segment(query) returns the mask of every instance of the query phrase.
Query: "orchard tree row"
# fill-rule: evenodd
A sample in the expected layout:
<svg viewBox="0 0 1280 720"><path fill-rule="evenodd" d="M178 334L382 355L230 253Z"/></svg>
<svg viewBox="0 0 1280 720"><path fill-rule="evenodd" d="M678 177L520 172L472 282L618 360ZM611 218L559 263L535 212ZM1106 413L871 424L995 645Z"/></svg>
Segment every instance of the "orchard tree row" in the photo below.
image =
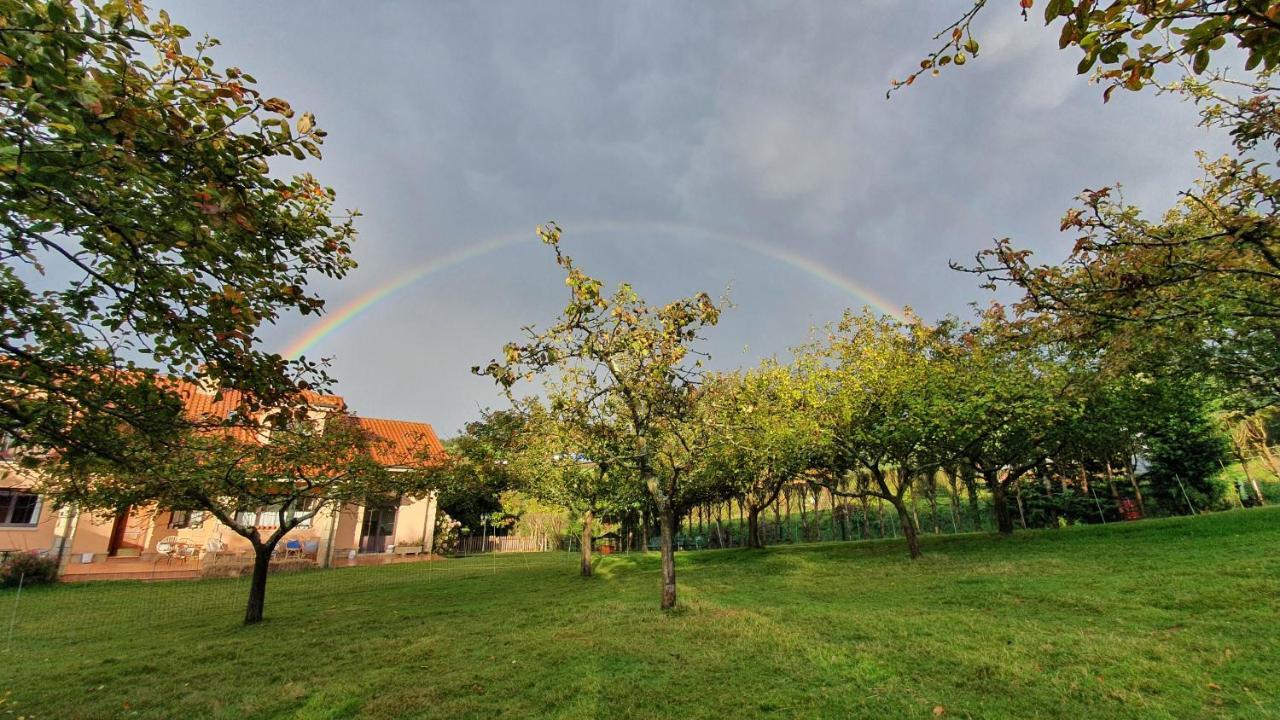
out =
<svg viewBox="0 0 1280 720"><path fill-rule="evenodd" d="M661 539L663 608L675 605L675 553L679 521L697 508L726 502L740 505L746 518L746 545L763 547L760 517L788 489L801 484L842 500L884 502L894 509L910 557L921 555L912 492L943 482L979 483L989 497L997 529L1002 535L1014 532L1013 496L1021 482L1068 488L1100 505L1099 491L1113 508L1128 499L1140 512L1192 512L1218 503L1222 489L1212 481L1226 457L1228 442L1216 415L1220 390L1212 377L1134 373L1129 363L1113 367L1110 351L1094 344L1066 342L1044 322L1011 320L998 305L969 323L950 318L937 323L852 312L824 329L818 340L796 348L789 363L771 359L752 369L709 373L698 345L703 330L716 323L723 308L704 293L660 306L648 305L625 283L610 295L562 251L560 229L552 224L539 231L565 273L570 300L553 326L505 347L502 357L475 371L493 377L512 399L512 408L471 427L491 439L480 451L456 455L455 462L500 468L507 485L568 509L581 517L582 574L590 576L593 518L623 519L636 511L656 517ZM516 389L537 380L536 392L521 394ZM1141 461L1146 493L1137 480ZM1102 477L1101 492L1089 483Z"/></svg>

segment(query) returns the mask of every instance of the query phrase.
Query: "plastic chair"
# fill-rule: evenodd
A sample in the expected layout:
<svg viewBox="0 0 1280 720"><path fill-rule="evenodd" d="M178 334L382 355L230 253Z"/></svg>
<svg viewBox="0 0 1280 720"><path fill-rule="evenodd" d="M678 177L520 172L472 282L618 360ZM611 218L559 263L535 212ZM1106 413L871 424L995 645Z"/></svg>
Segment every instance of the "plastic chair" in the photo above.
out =
<svg viewBox="0 0 1280 720"><path fill-rule="evenodd" d="M170 561L176 556L178 550L179 540L178 536L166 536L157 542L155 549L157 553L163 556Z"/></svg>
<svg viewBox="0 0 1280 720"><path fill-rule="evenodd" d="M301 558L303 554L303 545L301 541L297 539L290 539L285 542L284 558L297 557Z"/></svg>
<svg viewBox="0 0 1280 720"><path fill-rule="evenodd" d="M193 558L198 558L200 550L200 545L187 541L182 541L175 547L175 557L185 563L187 561Z"/></svg>
<svg viewBox="0 0 1280 720"><path fill-rule="evenodd" d="M308 540L303 543L303 547L302 554L313 558L318 557L319 541L312 539L313 540Z"/></svg>

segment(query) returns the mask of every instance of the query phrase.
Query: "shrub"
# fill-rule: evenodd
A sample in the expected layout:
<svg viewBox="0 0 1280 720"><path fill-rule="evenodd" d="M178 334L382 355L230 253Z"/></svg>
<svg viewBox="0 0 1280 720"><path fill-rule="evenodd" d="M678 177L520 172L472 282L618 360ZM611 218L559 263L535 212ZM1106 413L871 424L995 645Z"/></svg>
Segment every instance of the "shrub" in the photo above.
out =
<svg viewBox="0 0 1280 720"><path fill-rule="evenodd" d="M17 587L20 583L25 586L56 583L58 579L58 564L56 558L44 556L37 552L31 552L15 553L0 563L0 587Z"/></svg>
<svg viewBox="0 0 1280 720"><path fill-rule="evenodd" d="M441 509L436 516L436 525L433 537L433 545L432 552L441 555L456 549L461 531L461 522L454 519Z"/></svg>

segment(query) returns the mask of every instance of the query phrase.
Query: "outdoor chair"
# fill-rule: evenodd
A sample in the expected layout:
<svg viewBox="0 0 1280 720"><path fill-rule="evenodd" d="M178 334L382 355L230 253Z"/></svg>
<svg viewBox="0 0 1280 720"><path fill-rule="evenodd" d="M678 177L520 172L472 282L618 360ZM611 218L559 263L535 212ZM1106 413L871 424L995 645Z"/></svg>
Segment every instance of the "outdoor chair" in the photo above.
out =
<svg viewBox="0 0 1280 720"><path fill-rule="evenodd" d="M156 543L155 549L157 553L164 557L168 561L172 561L177 553L180 541L177 536L166 536Z"/></svg>
<svg viewBox="0 0 1280 720"><path fill-rule="evenodd" d="M176 558L184 562L194 558L199 558L200 546L189 541L180 541L175 548L174 554Z"/></svg>
<svg viewBox="0 0 1280 720"><path fill-rule="evenodd" d="M301 541L297 539L290 539L285 542L283 558L297 557L301 558L303 554L303 545Z"/></svg>
<svg viewBox="0 0 1280 720"><path fill-rule="evenodd" d="M319 542L320 541L312 539L313 540L308 540L303 543L302 554L304 556L314 558L318 558Z"/></svg>

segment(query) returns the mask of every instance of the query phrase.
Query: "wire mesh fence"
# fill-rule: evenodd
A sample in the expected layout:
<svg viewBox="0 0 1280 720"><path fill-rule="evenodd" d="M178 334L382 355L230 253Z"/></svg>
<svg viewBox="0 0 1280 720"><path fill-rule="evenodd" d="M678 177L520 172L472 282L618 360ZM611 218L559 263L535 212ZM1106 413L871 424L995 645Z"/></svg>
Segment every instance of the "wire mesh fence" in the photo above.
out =
<svg viewBox="0 0 1280 720"><path fill-rule="evenodd" d="M234 628L243 615L251 583L248 559L224 566L209 558L198 558L189 564L152 561L113 566L95 576L68 574L55 586L30 585L21 576L16 587L0 588L0 648L11 662L39 654L42 647L106 640L124 626L162 635L202 622ZM578 536L527 538L492 536L465 538L446 557L434 554L411 557L388 555L363 557L345 567L319 568L314 561L277 561L268 579L266 616L304 616L343 612L342 607L378 606L380 594L428 592L462 582L501 577L509 588L512 581L552 569L571 577L580 561L581 545ZM861 512L838 506L787 515L769 512L760 517L760 532L767 546L900 537L897 514L870 506ZM679 553L746 545L746 518L695 512L684 518L674 543ZM656 527L636 538L612 532L592 542L598 555L651 553L659 548ZM918 519L924 532L964 532L982 528L980 516L966 518L962 508L943 507ZM484 593L483 582L470 587Z"/></svg>

